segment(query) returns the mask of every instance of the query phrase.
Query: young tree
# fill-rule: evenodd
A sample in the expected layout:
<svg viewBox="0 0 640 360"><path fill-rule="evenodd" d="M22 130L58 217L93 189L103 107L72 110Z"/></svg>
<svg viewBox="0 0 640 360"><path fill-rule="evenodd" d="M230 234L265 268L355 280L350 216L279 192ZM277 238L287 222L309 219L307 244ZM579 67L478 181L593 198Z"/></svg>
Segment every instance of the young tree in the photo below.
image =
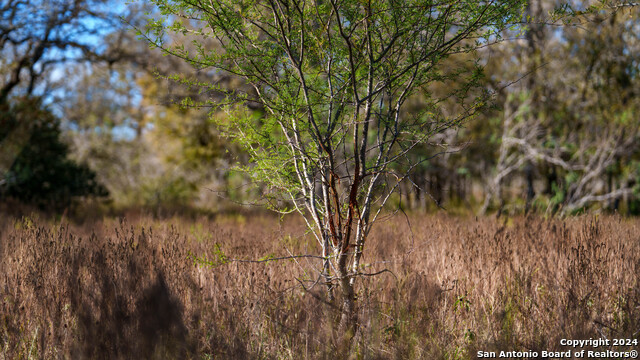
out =
<svg viewBox="0 0 640 360"><path fill-rule="evenodd" d="M167 53L182 57L198 68L240 76L253 87L252 92L225 90L213 84L196 83L204 90L227 91L225 106L230 115L219 123L227 135L238 141L251 155L253 164L248 170L259 180L267 183L272 191L265 195L274 209L284 212L296 211L303 215L322 249L323 275L331 302L336 286L341 292L342 328L353 331L355 323L355 303L354 282L362 273L361 260L367 237L392 193L414 168L426 160L406 156L419 144L428 143L432 136L457 125L478 111L487 101L487 96L473 97L466 96L481 75L478 66L471 72L444 72L440 66L443 60L455 54L466 53L500 40L502 29L521 20L524 0L471 1L395 0L380 1L334 0L299 1L277 0L153 0L165 17L149 21L145 37ZM427 104L420 113L406 114L402 112L408 98L421 91ZM459 99L461 112L448 116L439 110L439 103L450 98ZM459 78L447 94L438 96L428 91L433 84L451 79ZM183 35L185 42L166 43L167 31ZM245 105L258 103L263 111L250 112ZM403 173L395 172L391 164L402 163ZM191 39L192 49L185 43Z"/></svg>

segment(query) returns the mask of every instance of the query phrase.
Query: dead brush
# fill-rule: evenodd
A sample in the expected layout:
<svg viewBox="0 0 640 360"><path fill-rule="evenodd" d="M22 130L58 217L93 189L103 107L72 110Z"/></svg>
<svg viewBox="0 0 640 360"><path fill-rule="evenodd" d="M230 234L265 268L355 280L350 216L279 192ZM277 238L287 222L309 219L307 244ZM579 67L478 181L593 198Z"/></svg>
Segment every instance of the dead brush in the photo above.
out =
<svg viewBox="0 0 640 360"><path fill-rule="evenodd" d="M567 350L558 344L561 338L637 338L640 327L640 223L619 217L583 217L564 219L512 218L499 222L492 218L467 219L444 216L410 217L411 228L405 220L382 223L373 235L361 265L364 273L388 272L363 278L357 294L359 329L349 350L342 348L335 330L339 313L325 302L325 291L317 279L318 260L305 258L257 263L230 262L207 266L193 259L224 255L228 259L268 259L274 256L314 253L316 244L307 235L301 222L292 218L281 222L272 217L200 219L170 218L159 220L140 215L128 221L107 218L79 225L50 223L45 219L0 217L0 359L127 359L131 358L280 359L290 358L331 359L338 357L372 359L473 359L477 351L522 350Z"/></svg>
<svg viewBox="0 0 640 360"><path fill-rule="evenodd" d="M151 244L152 233L143 230L136 235L122 223L114 237L99 239L94 233L88 237L79 237L72 234L66 224L51 229L33 224L26 218L14 224L15 230L3 241L6 245L3 251L5 281L3 295L3 355L7 358L21 357L56 358L70 356L84 358L130 358L136 355L147 357L156 353L181 355L188 354L193 348L185 341L186 329L183 323L182 304L168 288L166 278L184 282L184 287L189 289L191 268L184 262L171 261L186 254L168 241L163 248ZM167 240L175 239L177 234L169 232ZM157 251L166 255L161 263ZM34 341L26 342L32 336Z"/></svg>

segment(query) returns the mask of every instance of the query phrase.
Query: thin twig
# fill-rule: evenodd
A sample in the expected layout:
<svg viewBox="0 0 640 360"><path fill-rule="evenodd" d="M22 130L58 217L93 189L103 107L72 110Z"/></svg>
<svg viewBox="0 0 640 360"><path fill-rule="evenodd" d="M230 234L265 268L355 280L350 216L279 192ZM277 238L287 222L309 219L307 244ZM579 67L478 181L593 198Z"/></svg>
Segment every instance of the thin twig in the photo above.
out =
<svg viewBox="0 0 640 360"><path fill-rule="evenodd" d="M280 257L276 257L258 260L236 259L225 259L225 263L233 262L246 263L263 263L271 261L286 260L290 259L303 258L311 258L324 259L324 257L323 256L311 255L306 254L304 255L297 255Z"/></svg>

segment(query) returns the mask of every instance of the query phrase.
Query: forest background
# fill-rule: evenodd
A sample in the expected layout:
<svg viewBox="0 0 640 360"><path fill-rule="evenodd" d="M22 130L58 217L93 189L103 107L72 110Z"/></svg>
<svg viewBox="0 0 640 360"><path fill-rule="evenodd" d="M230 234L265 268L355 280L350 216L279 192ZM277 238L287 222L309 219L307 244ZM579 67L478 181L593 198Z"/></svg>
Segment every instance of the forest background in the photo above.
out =
<svg viewBox="0 0 640 360"><path fill-rule="evenodd" d="M183 208L217 211L248 204L260 205L265 185L254 183L233 165L248 165L248 156L233 142L220 136L211 118L226 117L225 112L191 106L199 100L224 101L224 93L183 85L177 80L210 81L230 90L248 86L235 76L196 68L148 46L134 31L144 29L146 16L154 16L152 7L142 2L115 5L97 1L7 1L2 2L1 52L0 121L0 196L5 202L14 200L60 211L74 205L91 203L94 209L146 208L155 211ZM589 12L583 3L567 4L551 1L531 1L522 24L504 32L501 43L447 59L444 72L483 68L482 76L470 96L489 93L491 99L486 108L460 126L447 129L413 151L410 156L425 159L402 185L390 208L429 210L442 208L455 212L479 214L490 212L524 213L530 210L544 214L574 214L592 210L636 215L640 213L640 166L638 133L640 31L637 6L617 6ZM426 103L419 94L412 97L406 113L423 111ZM456 102L443 101L436 110L444 114L456 112ZM431 86L434 94L457 84L444 83ZM575 15L558 17L563 11ZM395 167L402 172L401 161Z"/></svg>

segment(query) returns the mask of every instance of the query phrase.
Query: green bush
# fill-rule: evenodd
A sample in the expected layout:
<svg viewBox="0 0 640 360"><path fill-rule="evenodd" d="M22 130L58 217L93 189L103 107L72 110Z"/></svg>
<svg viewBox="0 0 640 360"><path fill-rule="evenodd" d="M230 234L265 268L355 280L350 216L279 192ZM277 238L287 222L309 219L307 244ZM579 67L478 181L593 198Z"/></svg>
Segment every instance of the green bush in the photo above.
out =
<svg viewBox="0 0 640 360"><path fill-rule="evenodd" d="M61 132L59 119L43 105L40 99L32 98L19 100L9 104L0 104L0 140L5 169L0 169L4 173L0 175L0 199L11 198L45 208L60 210L71 205L74 198L84 196L108 196L107 189L96 181L94 172L85 165L77 164L68 158L69 148L60 140ZM4 144L14 145L12 149Z"/></svg>

